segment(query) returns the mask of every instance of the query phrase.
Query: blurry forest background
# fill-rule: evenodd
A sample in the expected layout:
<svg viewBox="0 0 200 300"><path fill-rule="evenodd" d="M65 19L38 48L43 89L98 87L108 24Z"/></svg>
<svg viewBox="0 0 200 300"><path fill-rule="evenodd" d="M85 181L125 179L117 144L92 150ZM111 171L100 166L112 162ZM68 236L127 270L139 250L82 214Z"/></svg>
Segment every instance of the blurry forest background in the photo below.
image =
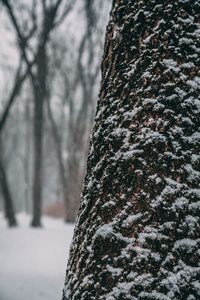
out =
<svg viewBox="0 0 200 300"><path fill-rule="evenodd" d="M41 225L41 216L44 214L55 217L61 217L68 222L75 221L78 208L84 175L89 138L98 95L100 76L100 68L106 24L108 20L111 1L79 0L20 0L16 1L0 0L0 34L1 38L0 53L0 210L4 211L9 227L17 224L16 213L24 211L32 215L31 225L36 227Z"/></svg>

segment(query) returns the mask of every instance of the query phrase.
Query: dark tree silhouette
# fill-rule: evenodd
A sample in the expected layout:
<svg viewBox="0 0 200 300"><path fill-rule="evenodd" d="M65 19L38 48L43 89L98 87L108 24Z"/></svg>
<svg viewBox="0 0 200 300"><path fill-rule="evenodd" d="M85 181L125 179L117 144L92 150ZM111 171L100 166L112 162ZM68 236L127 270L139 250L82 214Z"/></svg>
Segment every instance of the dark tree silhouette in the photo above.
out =
<svg viewBox="0 0 200 300"><path fill-rule="evenodd" d="M34 146L34 156L33 179L33 189L32 193L33 203L33 218L31 224L33 227L37 227L41 226L42 201L43 181L43 136L44 114L44 104L48 96L47 80L48 74L48 63L47 46L50 39L50 35L53 31L53 30L59 26L67 15L71 10L74 4L74 1L67 1L66 3L62 0L56 0L49 3L45 0L42 0L39 8L37 1L32 0L32 6L30 9L27 5L27 10L29 13L30 26L27 34L17 17L16 10L21 8L16 5L18 4L8 0L1 0L2 4L6 7L11 22L15 30L19 49L21 53L23 61L26 63L33 90L34 108L33 126ZM41 9L42 17L42 22L40 23L37 8ZM36 38L36 44L35 49L32 49L31 41ZM32 62L29 58L30 52L34 57ZM63 3L62 11L60 14L59 9Z"/></svg>
<svg viewBox="0 0 200 300"><path fill-rule="evenodd" d="M17 219L16 221L14 206L12 197L8 181L7 175L1 156L0 157L0 183L1 191L4 201L4 208L5 216L7 220L8 224L9 227L13 227L17 226Z"/></svg>
<svg viewBox="0 0 200 300"><path fill-rule="evenodd" d="M7 174L7 171L3 161L3 148L1 144L2 144L2 135L8 119L9 119L9 116L11 108L17 99L24 83L34 62L34 61L30 63L30 65L23 73L22 70L22 64L20 59L19 65L14 79L14 81L13 86L8 96L8 99L6 100L6 104L0 117L0 183L1 191L4 202L4 209L6 218L10 227L13 227L17 225L17 223L15 215L14 203Z"/></svg>
<svg viewBox="0 0 200 300"><path fill-rule="evenodd" d="M199 83L200 47L200 4L198 0L178 0L174 1L152 0L114 0L107 32L102 68L102 79L95 123L88 160L87 171L78 219L70 254L62 300L110 299L157 299L161 300L178 299L200 299L200 267L199 263L200 229L199 219L200 205L200 93Z"/></svg>

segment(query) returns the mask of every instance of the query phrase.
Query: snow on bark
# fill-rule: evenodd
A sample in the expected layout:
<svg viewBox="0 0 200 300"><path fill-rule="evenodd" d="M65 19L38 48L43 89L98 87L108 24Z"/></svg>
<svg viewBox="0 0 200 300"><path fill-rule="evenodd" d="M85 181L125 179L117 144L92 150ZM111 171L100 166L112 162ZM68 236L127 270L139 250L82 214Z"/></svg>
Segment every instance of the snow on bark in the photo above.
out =
<svg viewBox="0 0 200 300"><path fill-rule="evenodd" d="M95 123L88 160L87 171L78 219L70 254L62 300L74 300L155 299L159 300L182 299L191 300L200 299L200 143L200 13L200 2L196 0L159 1L153 0L114 0L107 32L102 67L102 81Z"/></svg>

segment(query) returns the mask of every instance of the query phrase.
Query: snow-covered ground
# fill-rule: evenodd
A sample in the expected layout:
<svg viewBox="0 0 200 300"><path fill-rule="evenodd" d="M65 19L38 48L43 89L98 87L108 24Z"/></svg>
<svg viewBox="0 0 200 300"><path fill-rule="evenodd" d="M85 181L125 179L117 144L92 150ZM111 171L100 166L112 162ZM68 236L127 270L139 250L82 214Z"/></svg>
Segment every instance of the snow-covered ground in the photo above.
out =
<svg viewBox="0 0 200 300"><path fill-rule="evenodd" d="M32 229L29 227L30 219L27 215L23 214L18 215L18 220L20 227L13 229L8 229L2 214L0 214L0 300L57 300L61 299L62 290L64 283L65 272L67 263L67 259L69 248L72 238L74 226L70 225L64 224L62 220L56 220L45 217L43 221L44 228L40 229Z"/></svg>

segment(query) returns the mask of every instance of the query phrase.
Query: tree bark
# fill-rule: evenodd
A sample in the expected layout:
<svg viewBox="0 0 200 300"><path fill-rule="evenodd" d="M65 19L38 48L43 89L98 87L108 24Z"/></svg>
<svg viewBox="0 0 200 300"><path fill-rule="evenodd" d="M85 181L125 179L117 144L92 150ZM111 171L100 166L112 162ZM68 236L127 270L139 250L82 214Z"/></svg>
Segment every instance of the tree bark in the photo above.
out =
<svg viewBox="0 0 200 300"><path fill-rule="evenodd" d="M200 207L200 127L200 105L199 72L200 60L199 51L200 45L199 34L200 6L197 0L158 1L152 0L114 0L110 20L107 30L102 69L102 78L100 94L88 161L87 172L78 219L70 254L62 300L151 299L167 300L172 299L200 299L200 267L199 263L200 229L199 219Z"/></svg>

